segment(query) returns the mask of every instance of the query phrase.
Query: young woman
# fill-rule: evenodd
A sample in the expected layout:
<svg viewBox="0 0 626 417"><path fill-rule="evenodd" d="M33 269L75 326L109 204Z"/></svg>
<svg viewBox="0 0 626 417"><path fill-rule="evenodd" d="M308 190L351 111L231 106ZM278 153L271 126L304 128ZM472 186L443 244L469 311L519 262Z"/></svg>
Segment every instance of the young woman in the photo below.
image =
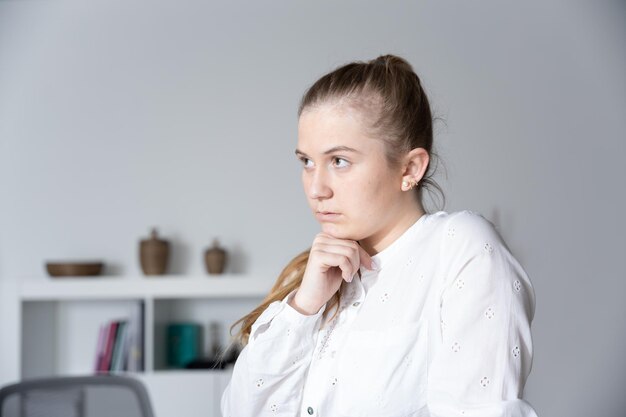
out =
<svg viewBox="0 0 626 417"><path fill-rule="evenodd" d="M422 202L423 188L441 188L431 179L432 119L427 96L409 62L389 54L368 62L354 62L334 70L317 81L304 95L298 113L298 140L296 155L303 162L302 181L308 202L321 227L310 248L287 264L263 304L239 321L242 325L237 337L244 347L235 363L232 378L220 401L224 417L293 416L349 416L524 417L537 416L531 406L521 398L532 363L531 323L535 305L534 291L527 275L490 222L471 210L425 213Z"/></svg>

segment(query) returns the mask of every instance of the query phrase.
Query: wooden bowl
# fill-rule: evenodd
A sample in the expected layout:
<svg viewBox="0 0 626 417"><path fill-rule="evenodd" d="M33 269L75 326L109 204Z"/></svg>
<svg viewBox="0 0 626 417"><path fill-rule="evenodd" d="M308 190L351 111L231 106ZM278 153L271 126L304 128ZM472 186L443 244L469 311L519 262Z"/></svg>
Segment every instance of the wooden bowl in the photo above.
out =
<svg viewBox="0 0 626 417"><path fill-rule="evenodd" d="M96 276L101 274L103 267L103 262L46 262L46 269L49 275L53 277L74 276Z"/></svg>

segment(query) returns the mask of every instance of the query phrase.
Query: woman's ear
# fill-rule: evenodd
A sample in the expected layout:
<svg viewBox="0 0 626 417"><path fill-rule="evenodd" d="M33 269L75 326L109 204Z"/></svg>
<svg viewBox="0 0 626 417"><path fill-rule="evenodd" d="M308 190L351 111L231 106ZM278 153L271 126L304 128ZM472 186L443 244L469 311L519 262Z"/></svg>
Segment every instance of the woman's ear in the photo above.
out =
<svg viewBox="0 0 626 417"><path fill-rule="evenodd" d="M404 161L402 174L403 180L419 182L425 174L429 163L429 153L423 148L415 148L406 154Z"/></svg>

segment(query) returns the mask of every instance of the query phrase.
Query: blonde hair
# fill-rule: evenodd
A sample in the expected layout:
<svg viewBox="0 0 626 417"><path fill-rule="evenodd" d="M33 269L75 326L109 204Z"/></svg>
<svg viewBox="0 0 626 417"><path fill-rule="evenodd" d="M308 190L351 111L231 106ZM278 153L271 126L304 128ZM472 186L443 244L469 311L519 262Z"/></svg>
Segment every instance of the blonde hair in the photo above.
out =
<svg viewBox="0 0 626 417"><path fill-rule="evenodd" d="M407 61L394 55L384 55L367 62L358 61L342 66L323 76L308 89L301 100L298 112L298 117L306 110L326 103L341 102L354 107L368 115L372 123L363 127L367 132L385 142L386 159L390 167L396 167L400 162L401 157L412 149L421 147L433 156L433 120L428 99L421 85L419 78ZM269 293L259 306L233 324L230 329L231 333L237 325L241 323L241 327L233 341L245 347L248 342L252 325L270 304L283 299L301 284L309 257L309 248L292 259L282 271ZM426 172L415 192L415 197L421 201L423 188L432 186L439 191L445 204L445 197L441 189L432 178L430 163ZM325 324L337 315L341 290L346 281L342 281L341 287L330 299L323 314ZM329 319L328 314L334 310L333 316Z"/></svg>

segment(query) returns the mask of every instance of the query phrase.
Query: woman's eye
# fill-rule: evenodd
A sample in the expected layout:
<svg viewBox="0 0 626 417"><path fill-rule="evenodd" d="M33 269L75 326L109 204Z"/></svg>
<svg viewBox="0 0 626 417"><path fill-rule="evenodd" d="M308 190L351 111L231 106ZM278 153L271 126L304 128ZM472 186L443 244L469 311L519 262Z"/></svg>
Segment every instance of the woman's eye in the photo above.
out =
<svg viewBox="0 0 626 417"><path fill-rule="evenodd" d="M347 160L344 159L339 157L335 157L334 160L335 161L342 161L346 163L344 165L336 164L337 166L341 168L347 166L349 164Z"/></svg>
<svg viewBox="0 0 626 417"><path fill-rule="evenodd" d="M339 157L334 157L333 160L334 165L339 168L343 168L349 165L349 163L346 159ZM303 164L305 168L309 168L314 164L307 165L307 163L312 161L308 158L304 157L299 157L300 160Z"/></svg>
<svg viewBox="0 0 626 417"><path fill-rule="evenodd" d="M311 161L308 158L302 157L298 159L303 162L301 163L303 163L306 168L307 166L307 161Z"/></svg>

